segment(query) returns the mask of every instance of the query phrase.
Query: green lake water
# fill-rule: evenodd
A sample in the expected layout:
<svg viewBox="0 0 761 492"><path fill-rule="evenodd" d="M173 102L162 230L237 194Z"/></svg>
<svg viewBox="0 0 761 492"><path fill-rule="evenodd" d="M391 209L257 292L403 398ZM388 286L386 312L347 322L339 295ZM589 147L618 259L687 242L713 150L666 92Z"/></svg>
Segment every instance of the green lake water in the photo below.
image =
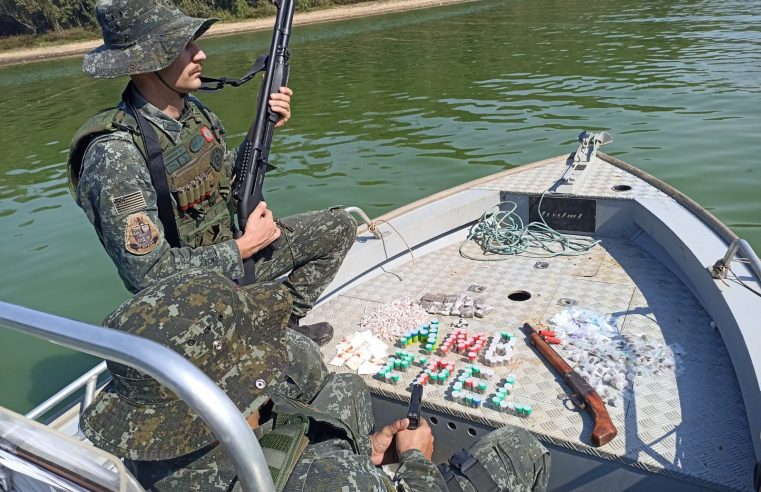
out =
<svg viewBox="0 0 761 492"><path fill-rule="evenodd" d="M296 28L292 40L293 120L275 136L271 159L280 167L265 182L267 201L278 216L339 204L360 206L372 217L424 196L491 173L574 150L576 134L585 129L608 130L616 139L605 150L680 189L708 209L759 251L761 243L761 0L599 0L495 0ZM80 72L81 57L0 69L0 260L2 264L1 300L96 324L129 295L84 215L68 195L64 163L70 137L89 115L116 102L125 80L92 80ZM96 362L94 358L0 329L0 404L24 413ZM207 53L206 74L238 76L269 46L269 32L204 40L200 43ZM222 118L233 145L239 143L251 120L256 88L250 86L201 97Z"/></svg>

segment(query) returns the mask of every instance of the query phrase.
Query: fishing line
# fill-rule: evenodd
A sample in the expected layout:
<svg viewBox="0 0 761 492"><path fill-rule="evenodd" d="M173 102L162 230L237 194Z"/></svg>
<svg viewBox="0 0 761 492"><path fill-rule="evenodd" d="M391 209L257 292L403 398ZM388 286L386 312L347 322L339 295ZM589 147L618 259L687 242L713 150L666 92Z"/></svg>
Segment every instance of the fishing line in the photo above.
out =
<svg viewBox="0 0 761 492"><path fill-rule="evenodd" d="M492 258L474 257L463 251L463 247L471 240L479 244L485 254L492 254L505 256L518 255L538 257L576 256L588 253L599 241L591 238L567 235L557 231L547 224L541 211L542 201L549 190L545 190L540 196L537 208L540 222L531 222L525 225L520 216L515 212L517 204L511 201L502 201L484 213L476 224L472 226L465 241L460 245L459 252L462 257L479 261L502 261L508 258ZM512 206L507 210L501 210L502 206L508 204Z"/></svg>

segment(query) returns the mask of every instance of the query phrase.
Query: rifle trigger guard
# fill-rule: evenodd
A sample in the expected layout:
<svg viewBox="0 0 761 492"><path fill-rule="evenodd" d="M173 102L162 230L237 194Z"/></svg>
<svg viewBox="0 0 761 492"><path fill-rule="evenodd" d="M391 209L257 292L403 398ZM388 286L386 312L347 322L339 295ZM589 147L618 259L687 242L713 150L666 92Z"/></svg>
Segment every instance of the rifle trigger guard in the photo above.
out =
<svg viewBox="0 0 761 492"><path fill-rule="evenodd" d="M570 400L574 406L580 410L584 410L586 408L586 404L582 398L577 394L576 395L575 393L570 396Z"/></svg>

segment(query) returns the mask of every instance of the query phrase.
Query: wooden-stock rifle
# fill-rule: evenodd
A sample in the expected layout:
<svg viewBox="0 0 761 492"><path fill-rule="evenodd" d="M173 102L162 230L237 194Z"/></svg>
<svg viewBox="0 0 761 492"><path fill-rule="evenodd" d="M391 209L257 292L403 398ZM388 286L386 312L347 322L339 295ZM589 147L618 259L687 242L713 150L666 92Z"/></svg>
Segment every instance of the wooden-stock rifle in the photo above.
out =
<svg viewBox="0 0 761 492"><path fill-rule="evenodd" d="M559 373L564 382L572 389L571 401L576 405L587 410L591 415L594 421L594 426L591 437L593 445L598 447L606 444L616 437L617 430L610 417L602 399L586 380L581 376L561 357L547 344L530 324L526 323L523 328L538 351Z"/></svg>

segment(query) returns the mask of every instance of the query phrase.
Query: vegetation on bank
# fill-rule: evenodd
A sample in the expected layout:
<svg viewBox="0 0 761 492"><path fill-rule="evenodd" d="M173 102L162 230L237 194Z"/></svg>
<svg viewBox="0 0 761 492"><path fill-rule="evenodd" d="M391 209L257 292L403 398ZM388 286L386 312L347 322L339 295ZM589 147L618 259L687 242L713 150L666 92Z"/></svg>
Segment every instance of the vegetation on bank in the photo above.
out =
<svg viewBox="0 0 761 492"><path fill-rule="evenodd" d="M101 36L95 19L94 8L96 0L0 0L0 50L31 48L93 39ZM179 8L189 15L204 17L214 16L226 21L242 20L273 15L275 10L270 0L174 0ZM307 11L365 2L370 0L296 0L297 11Z"/></svg>

